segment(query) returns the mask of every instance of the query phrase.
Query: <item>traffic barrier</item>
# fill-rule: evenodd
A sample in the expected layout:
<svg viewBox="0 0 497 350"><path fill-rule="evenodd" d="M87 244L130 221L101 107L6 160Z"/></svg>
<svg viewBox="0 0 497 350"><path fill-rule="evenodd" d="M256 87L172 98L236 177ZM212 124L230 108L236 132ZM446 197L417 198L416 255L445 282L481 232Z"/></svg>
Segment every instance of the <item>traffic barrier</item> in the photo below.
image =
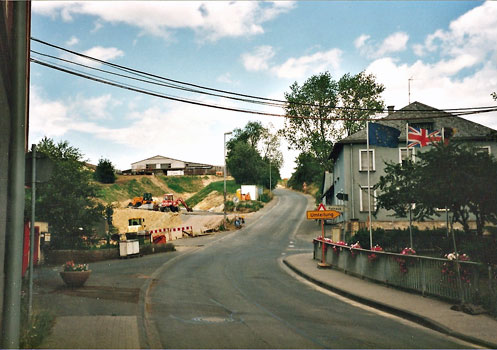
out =
<svg viewBox="0 0 497 350"><path fill-rule="evenodd" d="M183 233L187 233L189 235L193 235L193 226L181 226L183 227L164 228L152 230L150 232L151 241L154 242L154 239L159 236L163 236L168 241L170 241L181 238L183 237Z"/></svg>

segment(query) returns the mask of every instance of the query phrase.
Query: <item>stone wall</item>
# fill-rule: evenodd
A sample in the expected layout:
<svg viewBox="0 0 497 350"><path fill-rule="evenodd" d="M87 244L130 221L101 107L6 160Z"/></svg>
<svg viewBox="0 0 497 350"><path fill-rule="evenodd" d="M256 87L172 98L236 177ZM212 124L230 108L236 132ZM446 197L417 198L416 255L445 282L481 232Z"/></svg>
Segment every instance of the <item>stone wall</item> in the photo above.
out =
<svg viewBox="0 0 497 350"><path fill-rule="evenodd" d="M77 264L82 263L88 263L120 258L119 249L117 246L116 248L92 250L48 250L44 251L44 265L62 265L66 262L72 260ZM155 244L140 246L140 254L145 255L175 250L174 245L170 243L164 244Z"/></svg>

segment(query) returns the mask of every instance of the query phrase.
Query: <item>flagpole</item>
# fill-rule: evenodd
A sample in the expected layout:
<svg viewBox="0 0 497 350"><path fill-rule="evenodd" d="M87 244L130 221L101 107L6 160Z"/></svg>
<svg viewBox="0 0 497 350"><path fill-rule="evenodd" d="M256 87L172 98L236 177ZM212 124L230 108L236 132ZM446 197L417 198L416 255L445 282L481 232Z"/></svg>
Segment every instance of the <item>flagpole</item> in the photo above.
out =
<svg viewBox="0 0 497 350"><path fill-rule="evenodd" d="M409 224L410 248L413 249L414 249L413 245L412 230L412 203L409 203ZM410 159L409 149L408 144L409 144L408 139L408 131L409 133L408 125L408 121L406 124L406 160L409 161Z"/></svg>
<svg viewBox="0 0 497 350"><path fill-rule="evenodd" d="M408 149L409 151L408 144L408 121L406 124L406 144L407 152L406 150L407 154L407 158L409 158L409 156Z"/></svg>
<svg viewBox="0 0 497 350"><path fill-rule="evenodd" d="M370 178L370 167L371 163L370 159L369 138L369 120L367 123L367 159L368 163L367 170L367 174L368 194L368 213L370 240L370 249L372 250L373 247L372 242L372 232L371 211L371 199Z"/></svg>

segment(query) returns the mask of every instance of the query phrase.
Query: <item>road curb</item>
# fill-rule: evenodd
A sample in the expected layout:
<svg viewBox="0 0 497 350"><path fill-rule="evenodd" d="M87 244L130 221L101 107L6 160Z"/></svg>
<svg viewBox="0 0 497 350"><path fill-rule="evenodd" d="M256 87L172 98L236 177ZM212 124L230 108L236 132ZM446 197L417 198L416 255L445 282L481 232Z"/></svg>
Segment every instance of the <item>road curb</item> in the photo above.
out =
<svg viewBox="0 0 497 350"><path fill-rule="evenodd" d="M416 313L391 306L368 298L362 297L345 290L336 287L314 278L305 273L284 258L283 259L283 263L290 269L298 275L311 282L319 286L332 292L365 305L369 306L394 315L408 320L441 333L457 338L461 340L473 343L477 345L493 349L497 349L497 344L456 332L430 319Z"/></svg>

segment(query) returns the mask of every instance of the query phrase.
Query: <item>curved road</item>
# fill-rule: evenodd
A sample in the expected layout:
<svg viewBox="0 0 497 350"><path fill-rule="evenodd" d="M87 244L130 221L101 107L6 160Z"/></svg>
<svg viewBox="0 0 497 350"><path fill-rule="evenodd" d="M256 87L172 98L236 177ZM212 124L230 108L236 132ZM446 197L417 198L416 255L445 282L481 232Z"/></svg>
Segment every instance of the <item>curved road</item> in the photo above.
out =
<svg viewBox="0 0 497 350"><path fill-rule="evenodd" d="M267 211L255 222L238 231L225 235L201 247L194 248L164 265L150 289L147 298L147 318L157 333L162 348L465 348L463 344L445 336L370 310L354 306L324 293L300 281L284 271L278 260L283 255L301 249L312 250L311 239L299 241L298 237L311 227L316 230L315 223L303 221L309 200L304 196L288 190L276 190L278 203Z"/></svg>

